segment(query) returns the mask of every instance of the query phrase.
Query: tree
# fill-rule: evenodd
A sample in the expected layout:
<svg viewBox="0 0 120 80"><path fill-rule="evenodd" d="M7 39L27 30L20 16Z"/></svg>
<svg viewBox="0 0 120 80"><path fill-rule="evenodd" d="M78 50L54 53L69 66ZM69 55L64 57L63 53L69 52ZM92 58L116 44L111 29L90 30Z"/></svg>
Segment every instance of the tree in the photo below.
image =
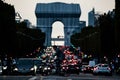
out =
<svg viewBox="0 0 120 80"><path fill-rule="evenodd" d="M16 34L15 19L15 11L14 7L8 4L3 2L3 1L0 0L0 11L1 9L0 16L0 38L1 36L0 40L1 38L0 45L1 49L0 47L1 55L5 55L6 54L10 56L12 56L12 54L16 54L16 49L17 51L16 47L17 49L16 44Z"/></svg>
<svg viewBox="0 0 120 80"><path fill-rule="evenodd" d="M26 23L22 22L20 23L16 23L15 18L15 11L14 6L12 6L0 0L0 11L1 9L0 16L0 40L1 38L0 45L0 54L2 57L6 55L8 55L8 57L18 57L26 55L28 53L33 52L33 50L39 46L43 46L43 45L45 38L45 34L40 31L42 30L35 29L31 29L27 28Z"/></svg>
<svg viewBox="0 0 120 80"><path fill-rule="evenodd" d="M23 57L24 56L25 58L26 55L31 53L35 51L33 50L36 50L36 48L41 47L42 47L45 40L45 33L42 33L41 30L37 29L35 29L27 28L27 26L25 22L20 22L22 23L16 23L17 33L17 38L18 44L17 42L18 48L18 57Z"/></svg>
<svg viewBox="0 0 120 80"><path fill-rule="evenodd" d="M71 36L71 43L76 46L80 46L82 51L83 51L88 54L92 54L96 56L100 53L101 49L100 51L101 47L100 46L100 34L99 30L100 32L99 27L95 27L89 26L84 28L83 28L81 32L82 33L77 33Z"/></svg>
<svg viewBox="0 0 120 80"><path fill-rule="evenodd" d="M117 50L117 52L120 52L120 0L115 0L115 46Z"/></svg>
<svg viewBox="0 0 120 80"><path fill-rule="evenodd" d="M99 18L100 29L101 39L101 48L103 56L105 55L106 56L110 58L113 57L114 43L114 32L113 19L109 13L107 14L101 15Z"/></svg>

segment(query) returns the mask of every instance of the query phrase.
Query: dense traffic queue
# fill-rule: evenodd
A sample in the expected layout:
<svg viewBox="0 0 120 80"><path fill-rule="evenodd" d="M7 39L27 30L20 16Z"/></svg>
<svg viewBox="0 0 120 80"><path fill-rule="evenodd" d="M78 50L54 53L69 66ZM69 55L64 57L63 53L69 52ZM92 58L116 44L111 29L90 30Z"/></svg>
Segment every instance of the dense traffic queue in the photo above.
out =
<svg viewBox="0 0 120 80"><path fill-rule="evenodd" d="M78 76L80 72L83 73L92 73L94 75L102 74L106 75L110 75L111 76L113 72L112 68L111 67L108 63L97 63L94 59L94 58L91 59L86 62L84 62L83 57L79 56L75 53L76 52L71 50L67 47L68 48L62 48L62 49L60 48L48 47L43 50L39 52L39 56L37 56L33 58L24 58L26 57L22 58L12 59L11 61L12 63L8 65L8 62L5 60L0 62L0 74L1 74L5 75L9 73L10 74L14 75L27 74L34 75L38 74L45 75L63 75L63 76L71 74L78 74ZM119 74L120 72L120 68L115 72Z"/></svg>

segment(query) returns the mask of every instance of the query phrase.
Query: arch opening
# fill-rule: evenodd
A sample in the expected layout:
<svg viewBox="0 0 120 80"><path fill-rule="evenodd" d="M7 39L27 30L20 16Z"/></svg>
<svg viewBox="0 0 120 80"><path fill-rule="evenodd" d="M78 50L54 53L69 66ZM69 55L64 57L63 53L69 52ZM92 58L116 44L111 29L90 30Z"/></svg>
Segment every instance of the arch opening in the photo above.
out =
<svg viewBox="0 0 120 80"><path fill-rule="evenodd" d="M63 46L64 44L64 24L60 21L55 21L52 25L52 33L51 37L52 41L51 39L51 45L54 46L54 45L59 46Z"/></svg>

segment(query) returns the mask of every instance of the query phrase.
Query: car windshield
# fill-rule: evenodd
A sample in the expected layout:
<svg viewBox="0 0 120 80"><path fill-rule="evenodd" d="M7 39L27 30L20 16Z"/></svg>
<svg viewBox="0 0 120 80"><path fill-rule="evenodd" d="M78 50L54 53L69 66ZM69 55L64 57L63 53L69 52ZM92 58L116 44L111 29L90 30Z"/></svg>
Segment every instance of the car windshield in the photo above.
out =
<svg viewBox="0 0 120 80"><path fill-rule="evenodd" d="M18 60L17 63L19 65L29 65L33 64L33 61L31 60Z"/></svg>
<svg viewBox="0 0 120 80"><path fill-rule="evenodd" d="M109 65L106 64L102 65L102 67L109 67L107 66Z"/></svg>
<svg viewBox="0 0 120 80"><path fill-rule="evenodd" d="M100 64L97 66L102 67L108 67L108 64Z"/></svg>
<svg viewBox="0 0 120 80"><path fill-rule="evenodd" d="M37 65L41 65L42 61L40 60L34 60L34 64Z"/></svg>

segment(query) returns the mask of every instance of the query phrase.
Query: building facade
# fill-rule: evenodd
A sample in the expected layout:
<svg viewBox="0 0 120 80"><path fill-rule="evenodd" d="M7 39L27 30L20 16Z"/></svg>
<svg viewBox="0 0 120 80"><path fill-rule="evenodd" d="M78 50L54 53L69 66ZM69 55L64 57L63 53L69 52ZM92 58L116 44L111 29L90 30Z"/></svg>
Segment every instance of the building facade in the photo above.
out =
<svg viewBox="0 0 120 80"><path fill-rule="evenodd" d="M90 26L94 27L99 25L99 21L98 20L100 16L100 15L104 14L100 12L95 12L95 11L94 7L88 14L88 26Z"/></svg>
<svg viewBox="0 0 120 80"><path fill-rule="evenodd" d="M37 19L37 28L42 30L43 33L44 31L46 35L45 44L43 45L47 46L51 46L51 42L52 38L51 39L52 28L52 24L57 21L59 21L63 23L64 25L64 45L66 46L70 46L71 44L70 40L70 36L74 33L77 32L78 29L81 29L79 25L81 23L79 23L80 21L79 20L81 13L80 5L78 4L70 4L58 2L53 2L55 3L38 3L36 6L35 12Z"/></svg>
<svg viewBox="0 0 120 80"><path fill-rule="evenodd" d="M91 10L88 14L88 26L95 26L95 11L93 7L92 12Z"/></svg>

